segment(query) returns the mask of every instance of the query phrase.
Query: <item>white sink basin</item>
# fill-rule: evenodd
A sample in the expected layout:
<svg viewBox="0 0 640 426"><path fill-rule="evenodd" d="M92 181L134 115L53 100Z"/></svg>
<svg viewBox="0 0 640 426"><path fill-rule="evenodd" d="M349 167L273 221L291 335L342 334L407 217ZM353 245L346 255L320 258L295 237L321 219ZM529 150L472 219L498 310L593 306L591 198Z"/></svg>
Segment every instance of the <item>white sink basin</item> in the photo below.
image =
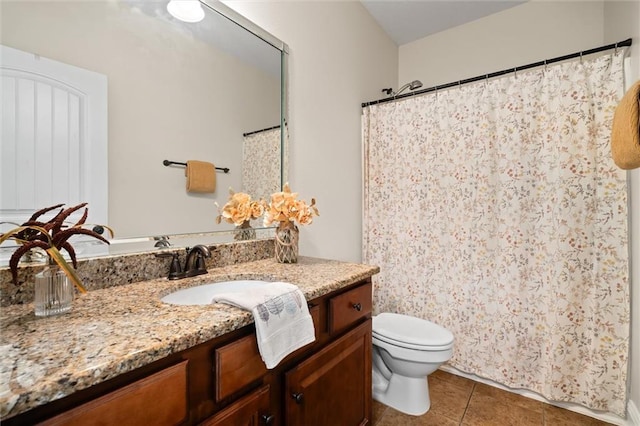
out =
<svg viewBox="0 0 640 426"><path fill-rule="evenodd" d="M269 283L268 281L252 280L238 280L234 281L225 281L205 284L176 291L165 296L160 301L171 304L184 305L205 305L210 304L214 296L218 294L225 293L243 291Z"/></svg>

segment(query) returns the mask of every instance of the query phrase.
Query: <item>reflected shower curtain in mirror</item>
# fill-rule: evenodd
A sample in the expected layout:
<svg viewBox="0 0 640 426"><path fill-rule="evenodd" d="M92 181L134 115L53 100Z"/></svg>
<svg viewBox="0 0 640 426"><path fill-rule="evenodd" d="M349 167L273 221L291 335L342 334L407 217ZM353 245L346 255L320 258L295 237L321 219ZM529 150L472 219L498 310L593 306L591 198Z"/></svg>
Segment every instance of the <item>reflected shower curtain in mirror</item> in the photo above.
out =
<svg viewBox="0 0 640 426"><path fill-rule="evenodd" d="M281 191L281 148L281 134L280 127L271 129L257 132L250 134L244 136L243 147L242 184L242 192L249 194L255 199L264 199L269 201L271 193Z"/></svg>
<svg viewBox="0 0 640 426"><path fill-rule="evenodd" d="M609 136L614 109L623 92L623 51L529 71L398 101L370 106L363 109L364 196L363 258L366 263L380 265L381 273L374 278L374 304L376 312L399 312L430 320L450 329L456 338L450 366L512 387L529 389L555 401L571 402L625 416L630 314L628 270L627 201L626 176L610 159Z"/></svg>

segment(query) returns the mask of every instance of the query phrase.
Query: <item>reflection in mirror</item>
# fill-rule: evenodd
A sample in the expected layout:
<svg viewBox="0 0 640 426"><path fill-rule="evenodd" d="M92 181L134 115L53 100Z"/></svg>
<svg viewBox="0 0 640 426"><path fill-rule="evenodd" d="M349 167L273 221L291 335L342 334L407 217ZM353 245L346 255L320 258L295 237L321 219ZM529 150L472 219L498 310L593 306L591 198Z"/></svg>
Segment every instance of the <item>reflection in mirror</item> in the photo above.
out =
<svg viewBox="0 0 640 426"><path fill-rule="evenodd" d="M39 208L62 202L72 205L89 200L89 223L109 223L119 239L147 240L151 236L219 233L226 230L228 236L216 235L215 241L233 241L232 224L215 225L216 201L221 207L227 200L230 188L247 192L254 198L265 198L281 188L286 161L281 132L284 90L285 45L217 2L202 2L206 17L198 23L183 23L168 14L165 2L106 1L3 2L0 24L2 82L3 96L1 162L0 221L17 222ZM184 166L163 166L163 160L182 162L199 159L229 169L229 173L217 171L215 193L186 193ZM84 89L85 80L94 81L95 89ZM37 67L33 71L24 62Z"/></svg>

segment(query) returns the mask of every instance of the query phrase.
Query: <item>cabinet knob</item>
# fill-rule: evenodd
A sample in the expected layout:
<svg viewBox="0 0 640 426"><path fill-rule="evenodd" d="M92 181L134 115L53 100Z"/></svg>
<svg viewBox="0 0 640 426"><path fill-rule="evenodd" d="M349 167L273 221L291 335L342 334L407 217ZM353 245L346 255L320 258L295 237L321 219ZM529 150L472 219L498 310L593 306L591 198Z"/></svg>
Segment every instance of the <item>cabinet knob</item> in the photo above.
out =
<svg viewBox="0 0 640 426"><path fill-rule="evenodd" d="M294 393L291 395L293 399L294 399L296 403L300 404L303 400L303 393Z"/></svg>
<svg viewBox="0 0 640 426"><path fill-rule="evenodd" d="M271 415L264 414L261 418L262 420L262 424L265 425L272 425L275 418L275 415L271 414Z"/></svg>
<svg viewBox="0 0 640 426"><path fill-rule="evenodd" d="M360 311L362 310L362 306L361 303L356 303L352 305L355 310Z"/></svg>

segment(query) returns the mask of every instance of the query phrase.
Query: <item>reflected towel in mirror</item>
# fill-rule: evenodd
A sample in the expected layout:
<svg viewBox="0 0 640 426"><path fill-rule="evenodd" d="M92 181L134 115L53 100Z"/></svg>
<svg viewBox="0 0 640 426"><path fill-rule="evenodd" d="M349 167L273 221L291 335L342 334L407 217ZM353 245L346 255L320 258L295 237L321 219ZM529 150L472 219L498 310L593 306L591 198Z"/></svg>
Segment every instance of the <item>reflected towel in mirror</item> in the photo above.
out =
<svg viewBox="0 0 640 426"><path fill-rule="evenodd" d="M216 172L214 164L208 162L192 160L188 160L185 172L186 180L186 188L187 192L198 193L211 193L215 192L216 184Z"/></svg>

